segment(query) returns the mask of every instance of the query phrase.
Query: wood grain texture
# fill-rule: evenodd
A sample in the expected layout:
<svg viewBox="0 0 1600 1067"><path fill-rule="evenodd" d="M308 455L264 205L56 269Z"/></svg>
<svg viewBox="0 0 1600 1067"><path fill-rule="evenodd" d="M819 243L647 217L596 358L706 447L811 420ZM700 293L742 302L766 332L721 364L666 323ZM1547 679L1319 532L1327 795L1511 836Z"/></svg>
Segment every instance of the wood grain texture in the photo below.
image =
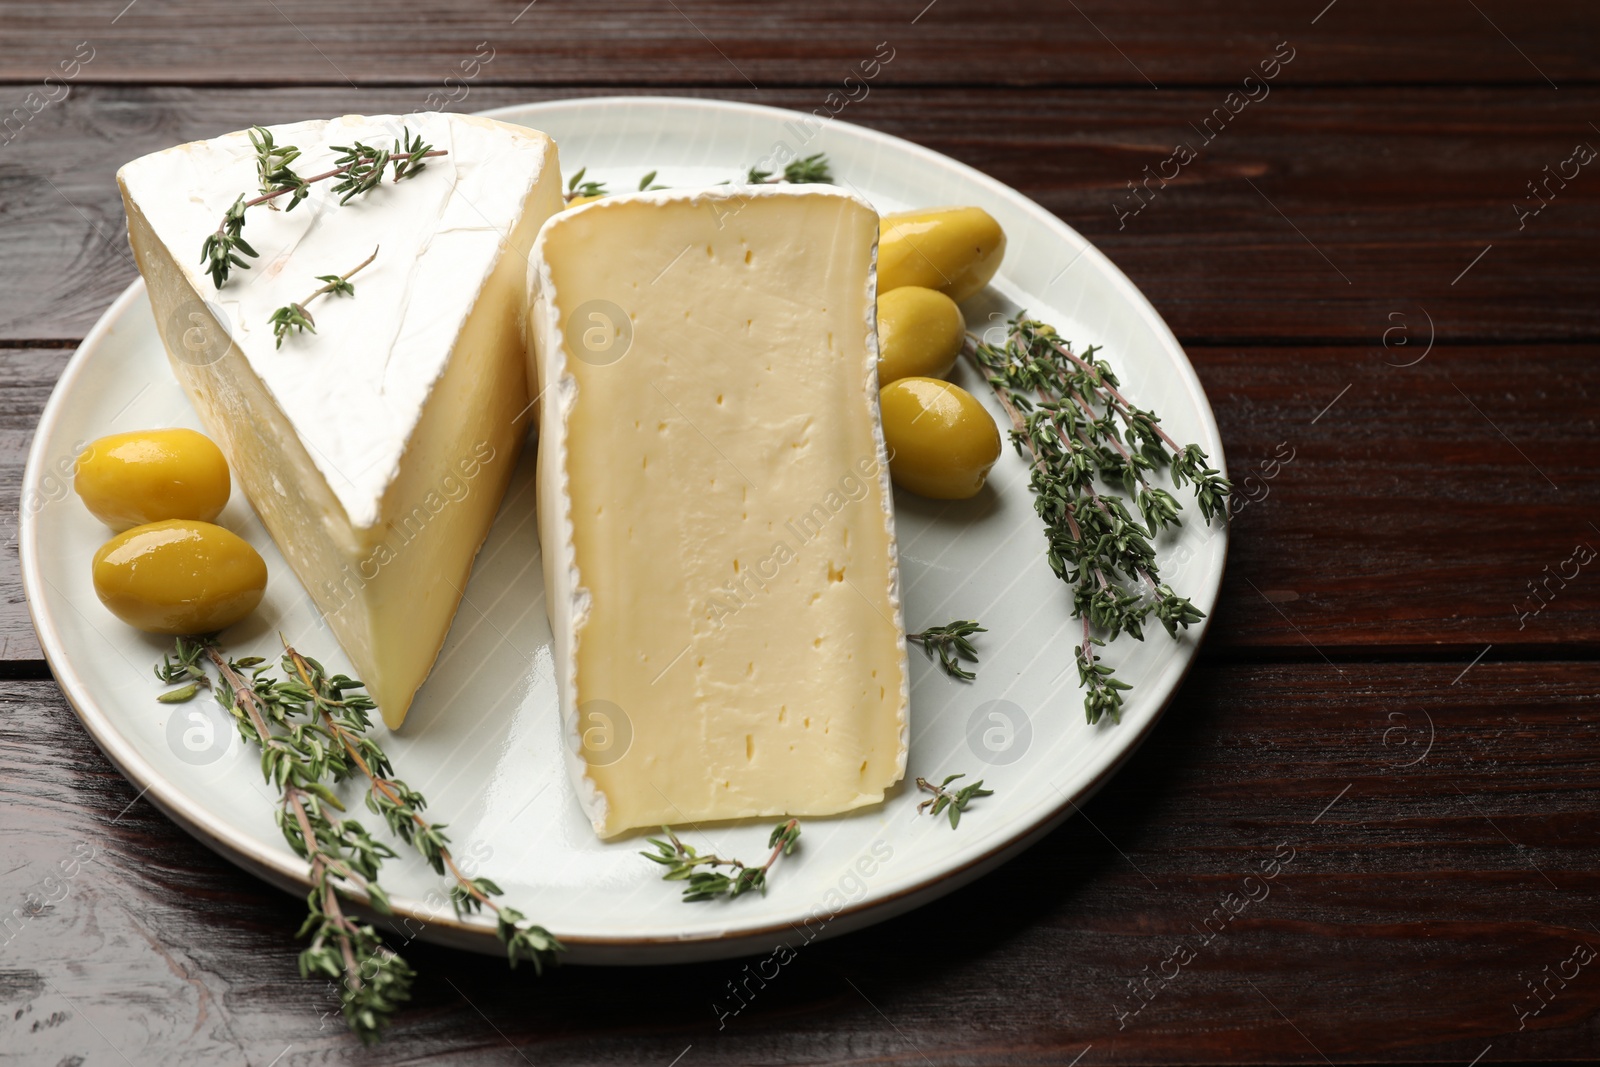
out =
<svg viewBox="0 0 1600 1067"><path fill-rule="evenodd" d="M430 0L406 5L0 0L0 753L0 1061L30 1064L784 1064L1487 1063L1600 1061L1600 967L1571 962L1600 947L1600 732L1594 730L1600 585L1573 547L1600 544L1596 398L1600 390L1600 184L1592 166L1552 179L1579 143L1600 147L1599 18L1583 0L1516 5L1508 0L1075 0L816 0L802 5L743 0ZM781 968L760 959L648 970L565 968L541 980L494 960L410 944L417 994L383 1049L363 1053L344 1031L328 989L295 976L301 903L240 872L160 816L94 749L41 663L19 586L14 529L23 508L78 505L57 491L19 501L22 462L42 405L75 343L133 277L113 172L135 155L246 125L354 111L466 110L612 92L679 93L813 110L886 47L893 53L841 117L933 147L1020 189L1088 236L1131 276L1184 341L1213 402L1239 492L1229 571L1203 657L1150 741L1080 814L1021 857L945 900L842 940L805 945ZM1228 98L1283 41L1295 52L1263 100ZM93 50L66 87L42 79ZM988 831L976 806L958 832ZM1196 153L1167 181L1179 144Z"/></svg>
<svg viewBox="0 0 1600 1067"><path fill-rule="evenodd" d="M1378 0L1312 0L1287 4L1270 0L1161 0L1134 5L1107 0L1047 4L1025 0L818 0L800 5L749 0L535 0L427 0L375 13L365 5L329 5L303 0L221 6L201 0L149 0L88 5L37 0L0 4L7 35L0 79L30 81L44 77L84 39L93 43L96 56L80 78L123 82L397 84L443 80L486 42L495 58L477 77L488 83L759 86L838 83L882 42L892 42L897 56L881 76L887 83L1133 85L1236 82L1282 39L1317 41L1328 58L1301 76L1314 81L1561 83L1594 78L1592 18L1582 0L1554 0L1532 7L1503 0L1382 2Z"/></svg>
<svg viewBox="0 0 1600 1067"><path fill-rule="evenodd" d="M1229 565L1221 605L1204 654L1347 658L1353 655L1421 655L1467 662L1491 643L1496 657L1557 646L1568 653L1600 639L1600 563L1569 562L1578 545L1600 553L1595 502L1600 489L1600 346L1436 346L1415 366L1401 366L1425 352L1426 322L1413 314L1410 344L1394 333L1390 348L1192 346L1189 350L1212 400L1237 489ZM26 444L66 352L14 349L0 351L0 508L14 518ZM40 656L22 598L14 544L0 558L0 659L27 660ZM79 506L63 485L20 504L24 507ZM1164 576L1184 589L1183 561L1169 558Z"/></svg>
<svg viewBox="0 0 1600 1067"><path fill-rule="evenodd" d="M1600 1040L1589 1019L1600 1003L1595 964L1551 992L1538 1015L1527 987L1569 959L1577 943L1600 944L1594 921L1600 866L1593 811L1600 800L1600 735L1589 727L1600 670L1594 663L1482 664L1457 685L1447 664L1371 664L1344 677L1321 665L1202 667L1134 761L1070 822L1008 866L941 902L842 940L800 945L782 967L760 959L652 969L563 968L541 980L493 960L413 945L406 952L421 974L416 998L381 1051L363 1056L331 1018L324 990L295 976L297 901L242 874L170 825L104 762L49 683L12 683L0 697L0 900L12 918L0 967L0 1044L27 1062L118 1062L109 1045L139 1064L380 1062L626 1064L707 1063L1065 1063L1091 1045L1083 1063L1322 1062L1321 1057L1466 1063L1490 1045L1485 1063L1519 1059L1594 1060ZM40 886L56 863L92 851L61 889ZM984 834L982 808L973 807L958 832ZM742 1009L728 989L748 982ZM60 898L33 910L27 896Z"/></svg>
<svg viewBox="0 0 1600 1067"><path fill-rule="evenodd" d="M35 513L44 507L61 506L71 496L67 481L57 478L24 501L21 491L25 462L43 407L71 353L69 349L0 349L0 663L38 661L42 658L23 592L18 551L18 533L25 512Z"/></svg>
<svg viewBox="0 0 1600 1067"><path fill-rule="evenodd" d="M1278 89L1240 113L1221 133L1203 124L1226 100L1226 91L996 90L977 108L969 90L876 88L842 116L943 151L1023 191L1095 241L1145 292L1183 341L1342 340L1376 344L1395 314L1429 315L1442 342L1600 339L1600 264L1591 253L1591 236L1600 226L1600 179L1583 170L1520 228L1514 205L1535 205L1525 185L1567 160L1578 142L1600 144L1590 116L1600 114L1600 89ZM77 339L136 273L127 251L114 170L139 154L248 125L363 109L406 112L425 105L427 89L202 89L83 86L24 126L0 156L0 340ZM474 109L589 93L479 86L460 105ZM808 110L820 106L826 93L816 90L696 92ZM1158 175L1180 141L1200 153L1164 189ZM1316 62L1309 45L1289 69Z"/></svg>
<svg viewBox="0 0 1600 1067"><path fill-rule="evenodd" d="M1406 318L1411 344L1361 348L1189 348L1216 411L1237 489L1228 572L1212 638L1213 651L1269 648L1309 656L1429 654L1466 663L1491 643L1494 656L1554 647L1575 651L1600 637L1600 530L1594 505L1600 490L1599 352L1592 346L1435 346L1419 363L1426 339L1426 321L1413 309Z"/></svg>

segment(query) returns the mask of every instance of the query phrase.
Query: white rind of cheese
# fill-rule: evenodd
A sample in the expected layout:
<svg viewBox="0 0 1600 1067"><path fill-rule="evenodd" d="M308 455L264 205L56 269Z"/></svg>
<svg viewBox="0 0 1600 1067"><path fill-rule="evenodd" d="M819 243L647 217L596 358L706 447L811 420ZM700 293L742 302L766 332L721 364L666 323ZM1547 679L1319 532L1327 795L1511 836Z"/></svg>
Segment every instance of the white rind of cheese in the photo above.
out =
<svg viewBox="0 0 1600 1067"><path fill-rule="evenodd" d="M643 826L771 815L830 815L878 802L904 776L909 737L909 688L890 482L878 408L875 290L876 215L864 201L830 187L773 185L613 196L557 215L543 229L534 250L530 305L536 380L542 390L538 514L568 767L585 812L601 837ZM759 557L781 540L791 551Z"/></svg>
<svg viewBox="0 0 1600 1067"><path fill-rule="evenodd" d="M133 247L172 366L261 520L328 621L390 726L397 728L442 645L525 438L527 398L525 327L526 257L543 222L563 205L555 146L543 133L482 118L422 113L405 116L346 116L270 127L278 144L302 149L292 167L305 178L334 168L339 146L361 143L389 149L405 128L446 153L400 183L389 173L375 190L340 206L334 178L318 182L293 211L258 205L246 209L243 237L259 254L217 288L200 264L201 246L239 195L259 194L254 148L243 131L154 153L125 165L118 173ZM275 309L303 300L322 284L317 275L344 274L376 251L376 258L351 279L355 295L324 295L309 305L316 331L291 332L278 347L270 321Z"/></svg>

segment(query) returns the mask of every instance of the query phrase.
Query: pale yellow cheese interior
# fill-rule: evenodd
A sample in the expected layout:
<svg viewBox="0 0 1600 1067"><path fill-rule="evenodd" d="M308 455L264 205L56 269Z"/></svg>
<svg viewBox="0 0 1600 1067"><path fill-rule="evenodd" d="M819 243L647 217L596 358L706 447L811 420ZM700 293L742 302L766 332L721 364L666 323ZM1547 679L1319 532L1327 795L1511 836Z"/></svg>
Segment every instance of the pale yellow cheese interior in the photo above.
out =
<svg viewBox="0 0 1600 1067"><path fill-rule="evenodd" d="M547 282L543 322L562 331L564 371L576 382L576 401L565 414L548 379L543 434L563 434L565 472L540 469L548 511L553 481L564 482L566 514L540 515L547 558L569 518L579 604L574 618L571 709L598 802L591 811L602 835L637 827L756 816L834 814L878 801L903 774L906 730L905 657L890 511L877 418L872 268L878 218L853 197L793 192L787 195L618 199L556 217L540 236ZM632 334L625 356L609 363L591 356L610 311L598 301L622 310Z"/></svg>

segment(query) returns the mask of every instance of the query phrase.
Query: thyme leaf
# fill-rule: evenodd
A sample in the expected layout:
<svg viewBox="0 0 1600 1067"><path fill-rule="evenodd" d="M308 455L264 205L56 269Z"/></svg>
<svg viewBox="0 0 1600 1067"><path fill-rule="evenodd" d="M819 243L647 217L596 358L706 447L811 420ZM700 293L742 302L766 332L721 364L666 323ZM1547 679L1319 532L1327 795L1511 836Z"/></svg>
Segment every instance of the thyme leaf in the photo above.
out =
<svg viewBox="0 0 1600 1067"><path fill-rule="evenodd" d="M592 181L583 181L588 167L579 169L569 180L564 199L569 202L582 197L595 197L607 195L609 191L603 183Z"/></svg>
<svg viewBox="0 0 1600 1067"><path fill-rule="evenodd" d="M818 153L811 156L795 160L785 165L781 173L760 169L760 164L750 167L741 181L746 184L822 183L830 185L833 181L826 153ZM569 180L564 198L569 203L580 198L608 196L611 192L604 183L585 179L587 167L579 169ZM640 191L650 191L671 188L655 182L659 171L652 170L641 178L636 189Z"/></svg>
<svg viewBox="0 0 1600 1067"><path fill-rule="evenodd" d="M908 635L906 641L920 645L931 662L936 652L942 669L951 676L966 681L975 680L975 673L965 669L959 664L963 658L977 664L978 653L970 638L973 634L988 632L975 621L961 620Z"/></svg>
<svg viewBox="0 0 1600 1067"><path fill-rule="evenodd" d="M1055 574L1072 587L1073 613L1082 620L1082 637L1075 650L1087 721L1119 720L1127 686L1093 650L1124 634L1143 640L1143 625L1152 614L1173 639L1205 614L1161 580L1152 539L1162 528L1181 526L1180 503L1172 494L1151 484L1149 474L1168 467L1175 486L1191 485L1199 511L1208 523L1225 513L1231 486L1196 444L1180 445L1161 427L1158 415L1127 400L1112 369L1093 346L1076 355L1050 325L1019 315L1008 322L1004 343L991 345L969 335L965 350L983 372L1010 421L1012 444L1030 466L1036 511L1044 519L1048 561ZM1140 514L1137 519L1127 505L1130 499Z"/></svg>
<svg viewBox="0 0 1600 1067"><path fill-rule="evenodd" d="M734 898L752 890L765 894L768 874L780 856L793 854L802 831L797 820L791 819L776 826L769 837L768 846L772 850L765 863L759 866L750 866L739 860L699 854L696 849L682 841L669 826L662 827L666 840L654 838L646 839L657 848L655 852L643 851L640 855L669 869L661 876L668 881L684 881L683 900L687 902L705 901L719 897ZM718 867L729 867L729 873L719 872Z"/></svg>
<svg viewBox="0 0 1600 1067"><path fill-rule="evenodd" d="M504 892L488 877L468 878L452 856L444 825L432 823L421 814L427 803L422 794L395 777L389 757L367 733L371 726L372 701L364 695L346 695L361 684L339 674L330 678L320 664L285 644L282 668L290 680L278 687L289 699L303 699L304 705L322 724L328 737L343 749L347 760L341 767L348 776L362 775L367 780L366 807L382 818L393 833L417 851L437 874L449 876L454 882L449 896L458 918L488 908L496 914L498 936L507 949L511 967L526 958L540 972L565 948L548 930L529 922L520 912L494 900Z"/></svg>
<svg viewBox="0 0 1600 1067"><path fill-rule="evenodd" d="M966 776L959 773L947 776L939 785L933 785L920 775L915 781L920 790L933 794L932 798L920 802L917 807L919 814L929 809L934 817L947 812L952 830L957 828L962 814L973 799L993 795L993 791L982 789L983 781L979 780L954 790L947 788L955 781Z"/></svg>
<svg viewBox="0 0 1600 1067"><path fill-rule="evenodd" d="M818 183L829 184L833 181L826 155L822 152L810 156L792 161L785 166L780 177L775 177L773 172L751 167L747 173L745 181L749 184L802 183Z"/></svg>
<svg viewBox="0 0 1600 1067"><path fill-rule="evenodd" d="M277 146L271 131L264 127L254 125L248 133L255 150L260 193L276 195L289 192L291 198L284 211L290 211L309 194L309 184L289 166L300 156L300 149L294 146ZM276 208L277 204L273 202L269 205Z"/></svg>
<svg viewBox="0 0 1600 1067"><path fill-rule="evenodd" d="M222 289L235 267L248 270L250 266L239 253L255 258L260 255L242 236L246 209L275 201L279 196L290 195L289 211L308 195L311 184L336 177L344 178L332 190L343 193L340 204L372 190L381 180L385 167L393 164L395 182L415 175L424 168L426 159L449 154L447 150L436 150L405 128L391 149L379 149L358 142L351 146L331 146L340 154L333 169L302 179L289 165L301 156L297 146L277 145L270 131L257 125L248 132L255 151L261 194L248 200L242 193L225 214L216 231L203 239L201 261L217 289Z"/></svg>
<svg viewBox="0 0 1600 1067"><path fill-rule="evenodd" d="M274 665L259 657L229 658L211 636L181 637L154 670L159 681L182 687L156 698L173 703L186 691L208 688L231 717L242 739L259 750L262 776L281 792L276 821L292 849L308 863L312 886L307 898L308 914L297 935L310 940L297 961L302 978L321 976L339 983L341 1010L350 1029L365 1045L377 1044L398 1008L408 1000L415 972L370 925L350 915L350 906L364 904L385 915L391 911L389 899L377 880L383 862L397 853L372 837L358 820L330 814L346 810L330 785L360 776L368 781L367 805L441 873L447 868L456 882L451 899L462 893L475 904L457 903L458 915L487 904L498 912L498 932L513 960L531 958L537 967L563 949L555 938L511 908L490 899L502 893L488 878L467 879L451 858L443 828L422 818L423 796L392 777L392 764L368 733L374 704L360 682L343 675L328 676L319 663L284 645L281 680L271 674Z"/></svg>
<svg viewBox="0 0 1600 1067"><path fill-rule="evenodd" d="M379 249L375 247L374 252L361 263L342 275L320 275L315 279L325 283L303 300L275 310L270 319L276 341L275 348L281 348L283 341L291 332L309 331L316 333L314 319L308 309L310 303L325 294L354 296L356 290L349 279L370 264L377 256Z"/></svg>

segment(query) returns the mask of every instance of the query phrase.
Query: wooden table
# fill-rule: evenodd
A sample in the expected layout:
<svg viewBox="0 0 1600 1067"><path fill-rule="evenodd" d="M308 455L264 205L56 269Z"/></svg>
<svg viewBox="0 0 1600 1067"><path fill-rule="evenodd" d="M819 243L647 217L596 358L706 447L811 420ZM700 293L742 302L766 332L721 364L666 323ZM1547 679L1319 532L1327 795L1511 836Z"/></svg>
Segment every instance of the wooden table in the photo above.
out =
<svg viewBox="0 0 1600 1067"><path fill-rule="evenodd" d="M0 909L0 1059L24 1064L599 1063L1052 1063L1597 1060L1600 967L1584 966L1600 943L1600 730L1595 729L1600 573L1569 561L1599 544L1600 171L1573 162L1576 145L1600 145L1599 12L1579 0L1123 0L819 0L781 5L754 0L432 0L387 6L284 0L36 0L0 7L0 492L13 530L23 457L40 410L75 343L134 275L112 173L123 160L246 125L353 111L412 111L438 96L460 110L596 93L674 93L814 109L884 42L894 57L844 117L949 153L1024 191L1092 239L1145 291L1185 344L1214 402L1235 479L1252 477L1214 627L1196 668L1152 740L1078 817L1000 871L915 913L808 951L720 1029L712 1008L742 963L631 970L568 967L541 980L488 959L421 947L416 999L380 1052L362 1053L333 1016L324 990L295 976L300 903L226 864L149 807L93 748L42 662L22 598L13 538L0 564ZM1271 855L1292 856L1264 898L1240 906L1246 878ZM34 910L43 877L77 856L65 897ZM1199 151L1171 182L1143 184L1183 142ZM1276 55L1283 65L1268 85L1244 79ZM494 57L465 80L459 66L485 46Z"/></svg>

